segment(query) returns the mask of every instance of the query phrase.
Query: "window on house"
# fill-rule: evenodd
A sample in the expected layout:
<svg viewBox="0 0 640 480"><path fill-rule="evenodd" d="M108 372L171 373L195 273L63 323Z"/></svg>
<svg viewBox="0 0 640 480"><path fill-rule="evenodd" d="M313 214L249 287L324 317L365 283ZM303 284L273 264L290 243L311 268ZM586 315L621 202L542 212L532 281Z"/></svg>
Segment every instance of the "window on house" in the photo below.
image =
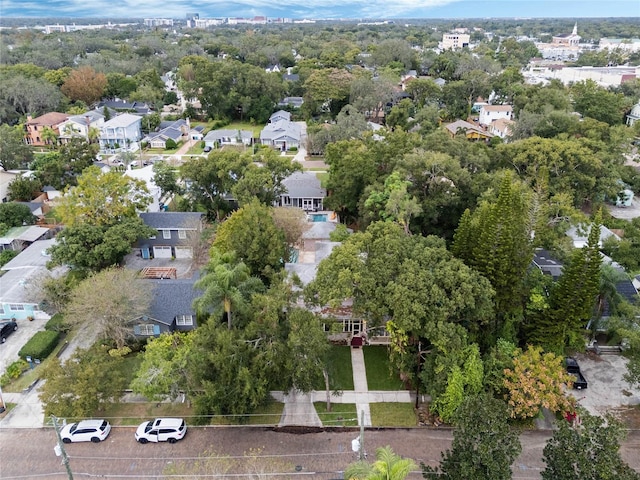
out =
<svg viewBox="0 0 640 480"><path fill-rule="evenodd" d="M164 230L162 231L163 237L163 239L171 239L171 231L169 230Z"/></svg>
<svg viewBox="0 0 640 480"><path fill-rule="evenodd" d="M0 314L4 314L5 313L4 308L4 307L0 305Z"/></svg>
<svg viewBox="0 0 640 480"><path fill-rule="evenodd" d="M180 315L176 316L176 325L181 326L189 326L193 325L193 316L191 315Z"/></svg>
<svg viewBox="0 0 640 480"><path fill-rule="evenodd" d="M24 311L25 309L24 305L20 304L9 304L9 309L12 311Z"/></svg>
<svg viewBox="0 0 640 480"><path fill-rule="evenodd" d="M178 231L178 235L179 239L186 239L187 237L186 230L181 229L179 230Z"/></svg>
<svg viewBox="0 0 640 480"><path fill-rule="evenodd" d="M149 336L155 335L154 334L154 330L153 325L149 324L142 324L138 326L139 328L140 335Z"/></svg>

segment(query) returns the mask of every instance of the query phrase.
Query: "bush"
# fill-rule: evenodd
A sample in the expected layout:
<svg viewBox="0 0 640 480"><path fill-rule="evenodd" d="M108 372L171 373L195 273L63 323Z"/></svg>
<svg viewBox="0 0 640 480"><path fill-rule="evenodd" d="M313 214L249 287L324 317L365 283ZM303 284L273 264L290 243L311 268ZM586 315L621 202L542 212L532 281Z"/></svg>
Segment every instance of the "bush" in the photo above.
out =
<svg viewBox="0 0 640 480"><path fill-rule="evenodd" d="M45 324L45 330L57 332L61 333L65 333L69 331L70 327L64 322L64 317L61 313L57 313L52 316L50 320Z"/></svg>
<svg viewBox="0 0 640 480"><path fill-rule="evenodd" d="M296 152L298 151L298 147L297 147L293 146L295 147L291 147L287 150L290 152Z"/></svg>
<svg viewBox="0 0 640 480"><path fill-rule="evenodd" d="M0 378L0 386L3 387L12 381L20 377L23 373L29 369L28 363L24 360L21 359L14 362L7 367L6 371Z"/></svg>
<svg viewBox="0 0 640 480"><path fill-rule="evenodd" d="M6 264L7 263L16 256L17 256L19 252L18 251L10 250L5 250L1 252L0 253L0 267Z"/></svg>
<svg viewBox="0 0 640 480"><path fill-rule="evenodd" d="M60 334L58 333L60 332L45 330L36 333L21 349L18 354L20 358L25 359L29 356L33 359L38 359L43 360L54 350L58 343Z"/></svg>
<svg viewBox="0 0 640 480"><path fill-rule="evenodd" d="M177 148L177 143L172 139L170 138L166 140L165 145L165 149L168 150L172 150Z"/></svg>

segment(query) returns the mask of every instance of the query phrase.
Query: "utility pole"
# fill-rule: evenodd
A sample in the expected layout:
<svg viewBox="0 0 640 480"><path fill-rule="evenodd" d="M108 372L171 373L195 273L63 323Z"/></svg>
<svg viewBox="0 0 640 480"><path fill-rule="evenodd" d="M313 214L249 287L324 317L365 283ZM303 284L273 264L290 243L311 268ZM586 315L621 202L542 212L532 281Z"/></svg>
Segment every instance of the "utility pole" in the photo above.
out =
<svg viewBox="0 0 640 480"><path fill-rule="evenodd" d="M1 387L0 388L0 413L3 413L6 409L6 405L3 398L3 395Z"/></svg>
<svg viewBox="0 0 640 480"><path fill-rule="evenodd" d="M57 418L53 415L51 417L52 419L58 443L57 445L58 449L53 448L57 456L62 456L62 461L66 469L68 476L68 480L73 480L73 475L69 463L69 459L64 448L64 444L61 437L57 422Z"/></svg>
<svg viewBox="0 0 640 480"><path fill-rule="evenodd" d="M360 433L359 444L359 460L363 462L366 458L366 456L364 448L364 431L365 417L365 413L363 409L361 412Z"/></svg>

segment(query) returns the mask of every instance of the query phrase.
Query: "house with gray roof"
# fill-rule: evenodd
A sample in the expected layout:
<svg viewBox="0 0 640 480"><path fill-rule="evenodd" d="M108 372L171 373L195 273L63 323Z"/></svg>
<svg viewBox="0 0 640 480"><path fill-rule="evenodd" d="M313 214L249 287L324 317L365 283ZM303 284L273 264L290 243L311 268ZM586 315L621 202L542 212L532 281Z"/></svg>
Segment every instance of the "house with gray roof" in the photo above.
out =
<svg viewBox="0 0 640 480"><path fill-rule="evenodd" d="M158 336L165 333L193 331L197 326L196 312L193 308L193 301L203 293L193 288L197 277L186 279L162 279L144 280L152 284L151 304L147 315L141 316L133 321L133 333L136 338L143 339Z"/></svg>
<svg viewBox="0 0 640 480"><path fill-rule="evenodd" d="M269 119L269 123L276 123L282 120L285 120L289 122L291 121L291 113L284 110L278 110L271 115Z"/></svg>
<svg viewBox="0 0 640 480"><path fill-rule="evenodd" d="M141 213L140 217L146 225L157 230L157 234L147 239L139 240L136 245L140 250L143 259L160 258L193 258L193 249L190 243L194 237L201 234L203 227L203 214L199 212L162 212L153 212Z"/></svg>
<svg viewBox="0 0 640 480"><path fill-rule="evenodd" d="M91 110L82 114L70 116L65 122L61 124L59 128L60 132L60 140L63 144L74 138L82 138L89 141L89 133L92 128L99 130L105 123L105 117L103 113L98 110Z"/></svg>
<svg viewBox="0 0 640 480"><path fill-rule="evenodd" d="M251 146L253 139L253 132L248 130L219 129L208 132L204 138L205 147L215 148L219 148L223 146L238 145Z"/></svg>
<svg viewBox="0 0 640 480"><path fill-rule="evenodd" d="M303 97L285 97L283 100L278 103L278 106L281 107L299 108L303 105L304 101Z"/></svg>
<svg viewBox="0 0 640 480"><path fill-rule="evenodd" d="M142 137L141 122L142 116L125 113L113 118L105 122L100 129L100 146L103 151L113 151L129 147L132 143L137 143Z"/></svg>
<svg viewBox="0 0 640 480"><path fill-rule="evenodd" d="M314 172L295 172L281 182L285 190L280 196L278 200L278 206L300 208L308 212L323 211L323 202L327 195L326 190L321 185L320 181Z"/></svg>
<svg viewBox="0 0 640 480"><path fill-rule="evenodd" d="M260 134L260 144L267 145L282 151L288 150L292 148L299 148L301 140L301 127L296 123L283 119L281 119L274 122L267 124ZM285 113L290 116L289 112L283 112Z"/></svg>

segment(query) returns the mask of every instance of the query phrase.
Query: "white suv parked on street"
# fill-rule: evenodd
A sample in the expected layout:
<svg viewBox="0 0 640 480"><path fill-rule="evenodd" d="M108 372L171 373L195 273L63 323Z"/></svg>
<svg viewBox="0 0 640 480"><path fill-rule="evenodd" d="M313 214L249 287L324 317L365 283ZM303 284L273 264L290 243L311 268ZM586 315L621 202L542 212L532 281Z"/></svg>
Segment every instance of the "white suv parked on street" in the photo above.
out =
<svg viewBox="0 0 640 480"><path fill-rule="evenodd" d="M158 442L167 441L170 443L174 443L182 439L185 435L187 430L185 420L178 418L159 418L142 423L137 429L135 435L136 440L143 444L150 442Z"/></svg>

